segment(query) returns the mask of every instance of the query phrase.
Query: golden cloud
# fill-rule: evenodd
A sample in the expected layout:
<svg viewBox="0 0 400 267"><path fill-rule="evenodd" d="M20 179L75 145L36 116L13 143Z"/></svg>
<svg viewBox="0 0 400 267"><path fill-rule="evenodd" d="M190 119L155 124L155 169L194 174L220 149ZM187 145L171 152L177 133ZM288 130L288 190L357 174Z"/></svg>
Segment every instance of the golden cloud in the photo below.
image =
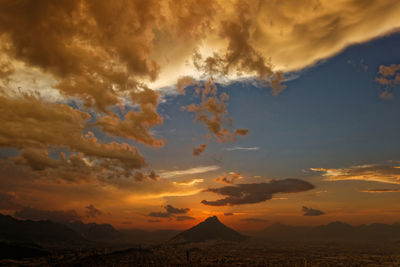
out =
<svg viewBox="0 0 400 267"><path fill-rule="evenodd" d="M391 91L395 85L400 84L400 63L399 65L393 64L387 66L383 65L379 66L378 76L376 80L382 87L383 85L383 92L381 92L380 97L383 99L393 99L393 95Z"/></svg>
<svg viewBox="0 0 400 267"><path fill-rule="evenodd" d="M400 189L366 189L368 190L363 190L360 192L371 193L395 193L400 192Z"/></svg>
<svg viewBox="0 0 400 267"><path fill-rule="evenodd" d="M385 183L396 184L400 184L400 166L390 165L363 165L359 166L354 166L347 168L338 169L320 168L311 168L312 171L321 172L322 176L326 177L325 180L329 181L352 180L358 180L371 181Z"/></svg>

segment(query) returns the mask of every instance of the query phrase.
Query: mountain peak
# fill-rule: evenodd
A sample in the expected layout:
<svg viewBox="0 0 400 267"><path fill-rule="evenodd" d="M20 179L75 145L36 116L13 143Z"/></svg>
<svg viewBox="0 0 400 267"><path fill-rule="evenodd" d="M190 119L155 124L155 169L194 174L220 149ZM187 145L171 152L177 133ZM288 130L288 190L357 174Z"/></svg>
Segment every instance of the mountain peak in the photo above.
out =
<svg viewBox="0 0 400 267"><path fill-rule="evenodd" d="M215 216L211 216L207 218L204 222L217 222L221 223L218 218L218 217L214 215Z"/></svg>
<svg viewBox="0 0 400 267"><path fill-rule="evenodd" d="M201 242L210 240L214 240L237 241L244 240L246 237L243 235L228 227L218 220L217 216L212 216L195 226L181 233L174 237L171 241L180 242Z"/></svg>

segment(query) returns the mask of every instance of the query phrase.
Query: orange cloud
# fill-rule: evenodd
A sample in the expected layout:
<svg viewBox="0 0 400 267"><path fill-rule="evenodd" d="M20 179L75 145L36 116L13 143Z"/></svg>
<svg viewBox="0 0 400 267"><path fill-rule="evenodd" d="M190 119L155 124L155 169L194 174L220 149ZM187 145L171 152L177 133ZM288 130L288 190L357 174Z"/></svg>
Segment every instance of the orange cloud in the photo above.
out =
<svg viewBox="0 0 400 267"><path fill-rule="evenodd" d="M246 136L248 134L249 130L247 129L236 129L234 132L235 135L238 136Z"/></svg>
<svg viewBox="0 0 400 267"><path fill-rule="evenodd" d="M360 192L371 193L395 193L400 192L400 189L366 189L368 190L363 190Z"/></svg>
<svg viewBox="0 0 400 267"><path fill-rule="evenodd" d="M311 168L312 171L321 172L322 176L326 177L327 182L328 181L353 180L359 180L379 182L386 183L396 184L400 184L400 166L390 165L363 165L359 166L354 166L347 168L338 169L318 168Z"/></svg>
<svg viewBox="0 0 400 267"><path fill-rule="evenodd" d="M192 154L196 156L200 155L205 150L207 146L206 144L202 144L197 147L195 148L194 149Z"/></svg>
<svg viewBox="0 0 400 267"><path fill-rule="evenodd" d="M383 65L379 66L378 76L376 80L379 84L383 86L384 91L380 94L380 98L385 99L393 99L393 95L391 92L394 86L398 84L400 84L400 64L398 65L392 64L387 66Z"/></svg>

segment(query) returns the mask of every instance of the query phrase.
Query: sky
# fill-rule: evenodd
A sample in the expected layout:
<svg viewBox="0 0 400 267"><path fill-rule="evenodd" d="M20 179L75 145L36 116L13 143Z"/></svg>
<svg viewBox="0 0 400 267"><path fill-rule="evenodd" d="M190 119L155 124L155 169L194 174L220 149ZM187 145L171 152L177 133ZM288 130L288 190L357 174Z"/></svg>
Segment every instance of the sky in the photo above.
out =
<svg viewBox="0 0 400 267"><path fill-rule="evenodd" d="M185 229L213 215L237 230L257 230L277 222L293 225L319 225L339 220L352 224L391 223L400 221L400 144L399 140L400 89L400 3L394 0L376 1L271 1L92 1L88 0L58 1L23 1L0 1L0 212L23 219L109 223L117 228L164 229Z"/></svg>

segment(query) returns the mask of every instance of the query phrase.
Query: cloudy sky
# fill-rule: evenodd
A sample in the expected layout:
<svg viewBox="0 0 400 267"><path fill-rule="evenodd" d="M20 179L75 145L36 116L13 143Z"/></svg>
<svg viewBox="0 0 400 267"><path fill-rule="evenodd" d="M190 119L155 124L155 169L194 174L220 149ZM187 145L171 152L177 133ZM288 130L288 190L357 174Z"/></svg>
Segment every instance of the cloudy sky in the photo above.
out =
<svg viewBox="0 0 400 267"><path fill-rule="evenodd" d="M102 1L80 0L50 1L6 0L0 3L0 212L24 219L42 219L110 223L118 228L184 229L214 214L235 229L257 229L278 221L295 225L316 225L338 220L354 224L400 221L400 145L399 138L400 93L400 1L394 0L212 1Z"/></svg>

